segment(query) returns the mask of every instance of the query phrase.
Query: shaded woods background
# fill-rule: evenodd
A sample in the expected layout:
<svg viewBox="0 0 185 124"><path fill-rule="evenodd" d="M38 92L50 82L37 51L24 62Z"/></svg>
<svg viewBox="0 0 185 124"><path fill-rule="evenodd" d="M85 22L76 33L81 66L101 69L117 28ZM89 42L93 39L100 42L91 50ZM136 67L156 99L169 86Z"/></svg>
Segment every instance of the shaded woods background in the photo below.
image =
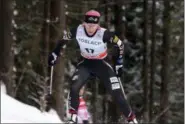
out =
<svg viewBox="0 0 185 124"><path fill-rule="evenodd" d="M53 107L58 113L61 119L65 119L66 98L69 87L70 77L73 73L79 58L79 52L74 40L69 44L63 56L59 60L54 69L53 91L51 99L47 99L49 81L50 69L47 64L47 57L56 44L57 39L60 39L63 32L68 29L76 26L83 21L83 16L86 11L93 8L99 11L102 15L100 22L102 26L116 33L122 40L126 37L129 41L125 43L124 70L124 74L121 79L128 99L140 122L157 122L162 124L169 123L176 123L183 124L184 111L184 56L183 52L184 46L184 23L184 5L182 0L91 0L30 0L1 0L0 5L0 77L1 83L5 83L9 95L27 104L35 106L42 111L47 111ZM86 86L85 98L88 103L90 113L91 113L93 122L120 122L124 122L119 110L115 104L98 79L91 79Z"/></svg>

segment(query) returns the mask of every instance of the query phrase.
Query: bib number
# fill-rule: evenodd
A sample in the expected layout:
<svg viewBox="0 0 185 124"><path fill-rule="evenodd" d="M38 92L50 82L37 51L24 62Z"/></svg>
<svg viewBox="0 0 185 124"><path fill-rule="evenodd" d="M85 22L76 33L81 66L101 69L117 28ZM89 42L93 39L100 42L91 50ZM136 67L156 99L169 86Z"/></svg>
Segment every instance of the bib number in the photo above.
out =
<svg viewBox="0 0 185 124"><path fill-rule="evenodd" d="M86 48L84 49L89 53L93 54L94 53L94 49Z"/></svg>

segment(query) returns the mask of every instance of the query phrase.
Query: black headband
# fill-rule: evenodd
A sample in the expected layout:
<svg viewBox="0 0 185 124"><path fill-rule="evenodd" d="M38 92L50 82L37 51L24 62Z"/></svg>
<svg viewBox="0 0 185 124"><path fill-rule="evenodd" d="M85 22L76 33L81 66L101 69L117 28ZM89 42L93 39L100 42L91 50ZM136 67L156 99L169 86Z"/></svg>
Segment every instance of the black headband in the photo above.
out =
<svg viewBox="0 0 185 124"><path fill-rule="evenodd" d="M85 22L88 23L92 23L97 24L99 22L99 18L100 17L96 16L85 15Z"/></svg>

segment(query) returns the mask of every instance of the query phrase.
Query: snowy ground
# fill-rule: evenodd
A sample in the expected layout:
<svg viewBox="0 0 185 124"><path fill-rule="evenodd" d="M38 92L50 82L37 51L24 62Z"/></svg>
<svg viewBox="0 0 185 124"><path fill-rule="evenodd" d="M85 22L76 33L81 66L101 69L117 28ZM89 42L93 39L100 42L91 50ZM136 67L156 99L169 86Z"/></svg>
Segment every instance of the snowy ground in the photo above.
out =
<svg viewBox="0 0 185 124"><path fill-rule="evenodd" d="M58 116L54 110L49 111L51 112L46 113L42 113L36 108L32 106L22 103L11 97L6 94L5 86L3 84L1 87L1 123L62 123Z"/></svg>

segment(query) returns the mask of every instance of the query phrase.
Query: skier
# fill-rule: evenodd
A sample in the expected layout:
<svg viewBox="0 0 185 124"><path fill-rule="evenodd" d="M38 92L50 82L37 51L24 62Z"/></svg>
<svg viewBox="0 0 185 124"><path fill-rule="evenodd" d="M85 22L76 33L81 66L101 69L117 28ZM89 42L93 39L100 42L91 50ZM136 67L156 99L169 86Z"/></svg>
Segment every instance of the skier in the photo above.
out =
<svg viewBox="0 0 185 124"><path fill-rule="evenodd" d="M65 48L67 43L72 39L76 39L80 49L81 55L84 59L78 63L76 71L72 79L72 83L70 88L69 105L69 112L70 114L69 123L77 124L77 115L79 103L79 92L82 87L92 75L98 77L115 100L118 104L121 111L126 118L129 123L137 124L137 121L135 115L129 105L121 89L120 82L117 76L121 76L123 71L122 72L123 62L123 55L124 45L122 41L113 33L104 28L100 27L99 23L100 17L100 12L93 10L91 10L85 13L84 22L76 27L65 33L62 39L58 41L58 43L56 47L49 56L48 61L48 65L52 66L56 63L57 59L60 55L61 51ZM114 69L111 67L109 63L104 60L107 56L107 44L116 45L119 52L116 56L116 61Z"/></svg>

